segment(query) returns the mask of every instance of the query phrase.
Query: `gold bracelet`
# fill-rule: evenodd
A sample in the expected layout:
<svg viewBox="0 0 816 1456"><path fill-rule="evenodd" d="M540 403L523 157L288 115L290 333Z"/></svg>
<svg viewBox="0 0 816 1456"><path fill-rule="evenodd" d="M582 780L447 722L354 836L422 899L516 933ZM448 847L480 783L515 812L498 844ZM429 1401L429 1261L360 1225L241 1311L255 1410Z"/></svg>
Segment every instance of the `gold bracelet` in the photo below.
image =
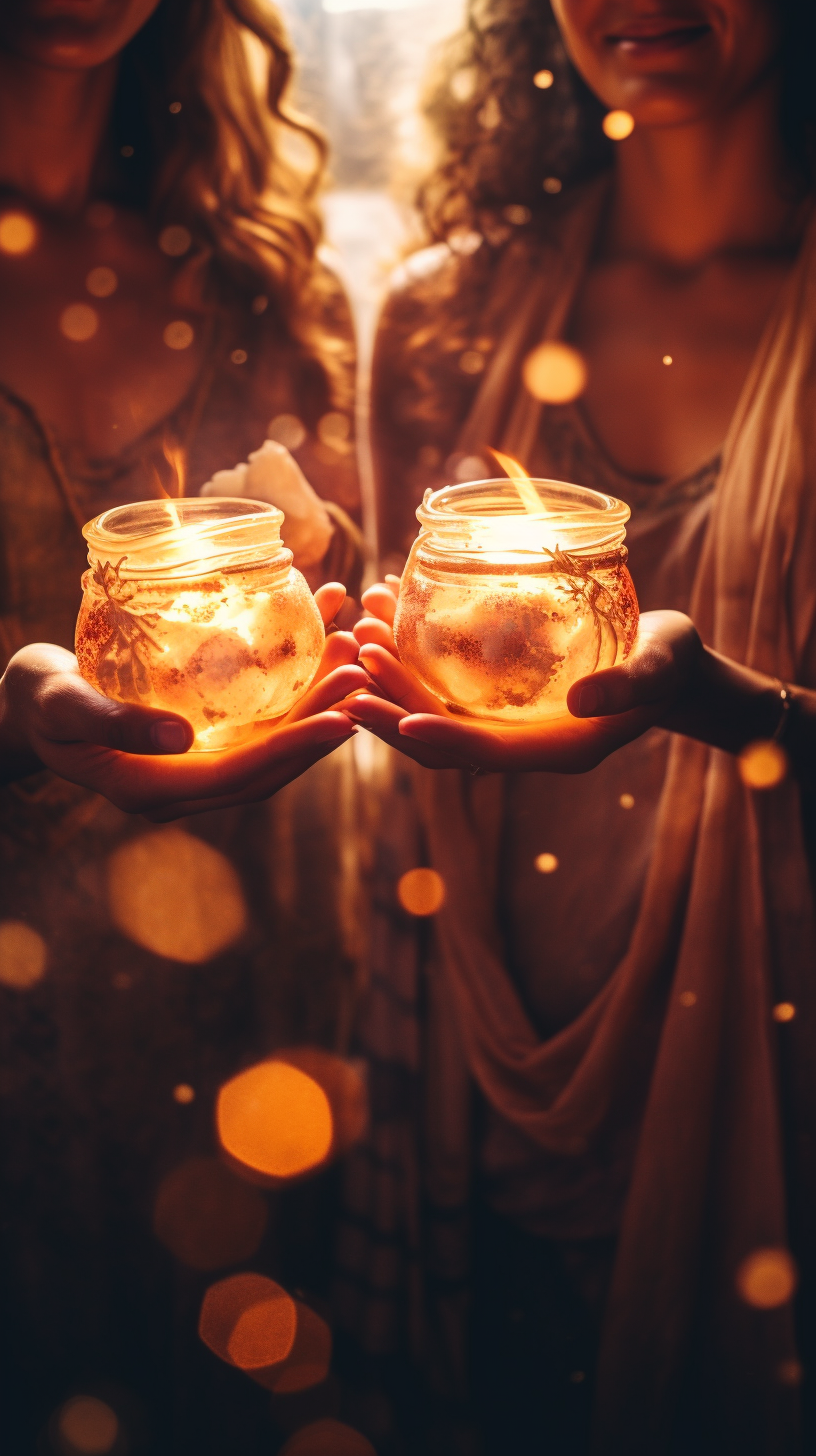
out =
<svg viewBox="0 0 816 1456"><path fill-rule="evenodd" d="M781 708L780 717L776 728L772 736L772 742L781 743L790 725L791 714L797 701L792 688L779 679L779 696Z"/></svg>

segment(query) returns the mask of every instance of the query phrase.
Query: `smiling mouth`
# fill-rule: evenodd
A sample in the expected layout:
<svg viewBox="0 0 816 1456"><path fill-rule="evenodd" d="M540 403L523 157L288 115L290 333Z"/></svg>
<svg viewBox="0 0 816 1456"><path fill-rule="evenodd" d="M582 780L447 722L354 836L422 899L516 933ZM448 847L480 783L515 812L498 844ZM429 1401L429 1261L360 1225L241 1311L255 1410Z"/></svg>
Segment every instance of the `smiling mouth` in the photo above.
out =
<svg viewBox="0 0 816 1456"><path fill-rule="evenodd" d="M711 28L708 24L680 25L669 23L663 28L658 30L635 27L627 33L607 35L605 43L631 55L648 55L663 51L674 50L693 45L711 33Z"/></svg>

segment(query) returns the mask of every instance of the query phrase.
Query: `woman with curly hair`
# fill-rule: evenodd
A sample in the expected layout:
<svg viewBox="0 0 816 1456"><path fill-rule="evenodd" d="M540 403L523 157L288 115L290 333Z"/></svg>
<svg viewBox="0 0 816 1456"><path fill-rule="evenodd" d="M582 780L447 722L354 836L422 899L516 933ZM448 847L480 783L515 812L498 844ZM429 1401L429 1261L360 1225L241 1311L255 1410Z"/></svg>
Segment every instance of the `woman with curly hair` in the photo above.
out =
<svg viewBox="0 0 816 1456"><path fill-rule="evenodd" d="M332 707L362 678L348 632L329 637L319 683L276 731L239 749L185 756L192 732L178 715L103 699L81 679L71 650L86 555L80 527L108 507L185 490L196 494L214 474L254 454L249 465L206 488L266 497L286 509L285 535L329 622L360 575L356 484L349 436L353 348L347 305L334 279L316 262L324 141L286 99L293 58L277 11L263 0L22 0L0 14L0 587L2 818L0 833L0 985L2 1037L2 1436L3 1450L38 1450L50 1416L67 1396L123 1389L142 1412L114 1448L136 1450L145 1421L152 1451L216 1453L270 1448L266 1395L242 1380L217 1397L216 1361L198 1345L195 1325L204 1277L173 1261L151 1231L151 1207L165 1174L187 1169L186 1219L202 1218L216 1251L187 1250L187 1265L209 1270L250 1257L263 1234L263 1200L252 1210L212 1159L212 1095L239 1066L292 1039L333 1040L350 956L325 887L343 880L333 856L342 784L326 767L278 811L264 800L348 738L352 725ZM197 814L193 832L145 825ZM255 1235L228 1234L237 1216Z"/></svg>
<svg viewBox="0 0 816 1456"><path fill-rule="evenodd" d="M494 727L449 713L394 660L394 591L380 585L364 598L373 616L357 626L362 658L382 696L357 699L354 716L435 774L416 772L419 825L412 845L382 826L395 873L424 855L444 881L445 899L412 962L405 922L386 912L361 1040L414 1091L375 1110L368 1183L361 1154L348 1194L359 1236L343 1245L351 1320L371 1344L384 1327L383 1300L400 1292L398 1260L377 1260L377 1238L404 1244L415 1334L438 1377L468 1368L488 1451L643 1453L805 1451L814 1440L807 1394L814 1339L814 921L808 848L816 735L815 498L816 237L812 223L816 38L812 7L797 0L475 0L430 102L441 154L421 196L434 248L407 262L384 309L375 367L374 418L383 566L398 572L416 531L413 514L427 486L491 475L489 446L517 457L533 475L588 484L631 504L630 563L643 611L639 641L626 663L573 685L568 715L547 726ZM561 340L583 356L588 382L579 400L543 406L524 385L523 362L542 340ZM763 794L742 781L737 755L755 740L783 742L792 773ZM405 1221L382 1187L399 1174L415 1196ZM612 142L602 126L611 111L625 122ZM408 776L395 784L406 823Z"/></svg>

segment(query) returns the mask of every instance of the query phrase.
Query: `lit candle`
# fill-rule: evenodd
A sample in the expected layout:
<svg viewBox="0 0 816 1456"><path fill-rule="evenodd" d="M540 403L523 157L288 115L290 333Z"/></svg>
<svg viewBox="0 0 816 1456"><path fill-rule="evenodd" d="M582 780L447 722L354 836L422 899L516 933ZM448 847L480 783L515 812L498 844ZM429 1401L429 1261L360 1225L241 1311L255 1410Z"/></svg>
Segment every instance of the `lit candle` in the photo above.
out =
<svg viewBox="0 0 816 1456"><path fill-rule="evenodd" d="M317 670L324 642L323 622L312 594L279 536L284 514L268 503L224 498L188 498L170 501L145 501L106 512L83 528L89 547L89 569L83 577L84 594L76 629L76 653L82 676L109 698L167 709L185 716L195 730L194 750L219 750L248 740L262 724L281 716L305 693Z"/></svg>
<svg viewBox="0 0 816 1456"><path fill-rule="evenodd" d="M565 482L529 479L513 462L502 459L502 464L515 467L514 478L467 483L428 493L417 513L421 528L403 573L394 627L399 656L418 678L449 707L477 717L517 723L534 722L565 713L567 691L577 679L626 657L637 631L638 607L624 543L629 507L611 497Z"/></svg>

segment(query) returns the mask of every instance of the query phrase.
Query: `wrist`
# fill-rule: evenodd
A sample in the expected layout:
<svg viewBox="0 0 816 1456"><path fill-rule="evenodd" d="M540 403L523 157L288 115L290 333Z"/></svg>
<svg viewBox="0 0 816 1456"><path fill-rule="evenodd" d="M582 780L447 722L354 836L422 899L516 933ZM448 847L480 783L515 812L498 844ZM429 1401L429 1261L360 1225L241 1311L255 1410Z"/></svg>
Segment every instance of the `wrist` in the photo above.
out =
<svg viewBox="0 0 816 1456"><path fill-rule="evenodd" d="M736 754L752 742L775 738L787 711L781 696L781 683L722 656L711 649L703 646L691 681L681 699L664 718L663 726Z"/></svg>

